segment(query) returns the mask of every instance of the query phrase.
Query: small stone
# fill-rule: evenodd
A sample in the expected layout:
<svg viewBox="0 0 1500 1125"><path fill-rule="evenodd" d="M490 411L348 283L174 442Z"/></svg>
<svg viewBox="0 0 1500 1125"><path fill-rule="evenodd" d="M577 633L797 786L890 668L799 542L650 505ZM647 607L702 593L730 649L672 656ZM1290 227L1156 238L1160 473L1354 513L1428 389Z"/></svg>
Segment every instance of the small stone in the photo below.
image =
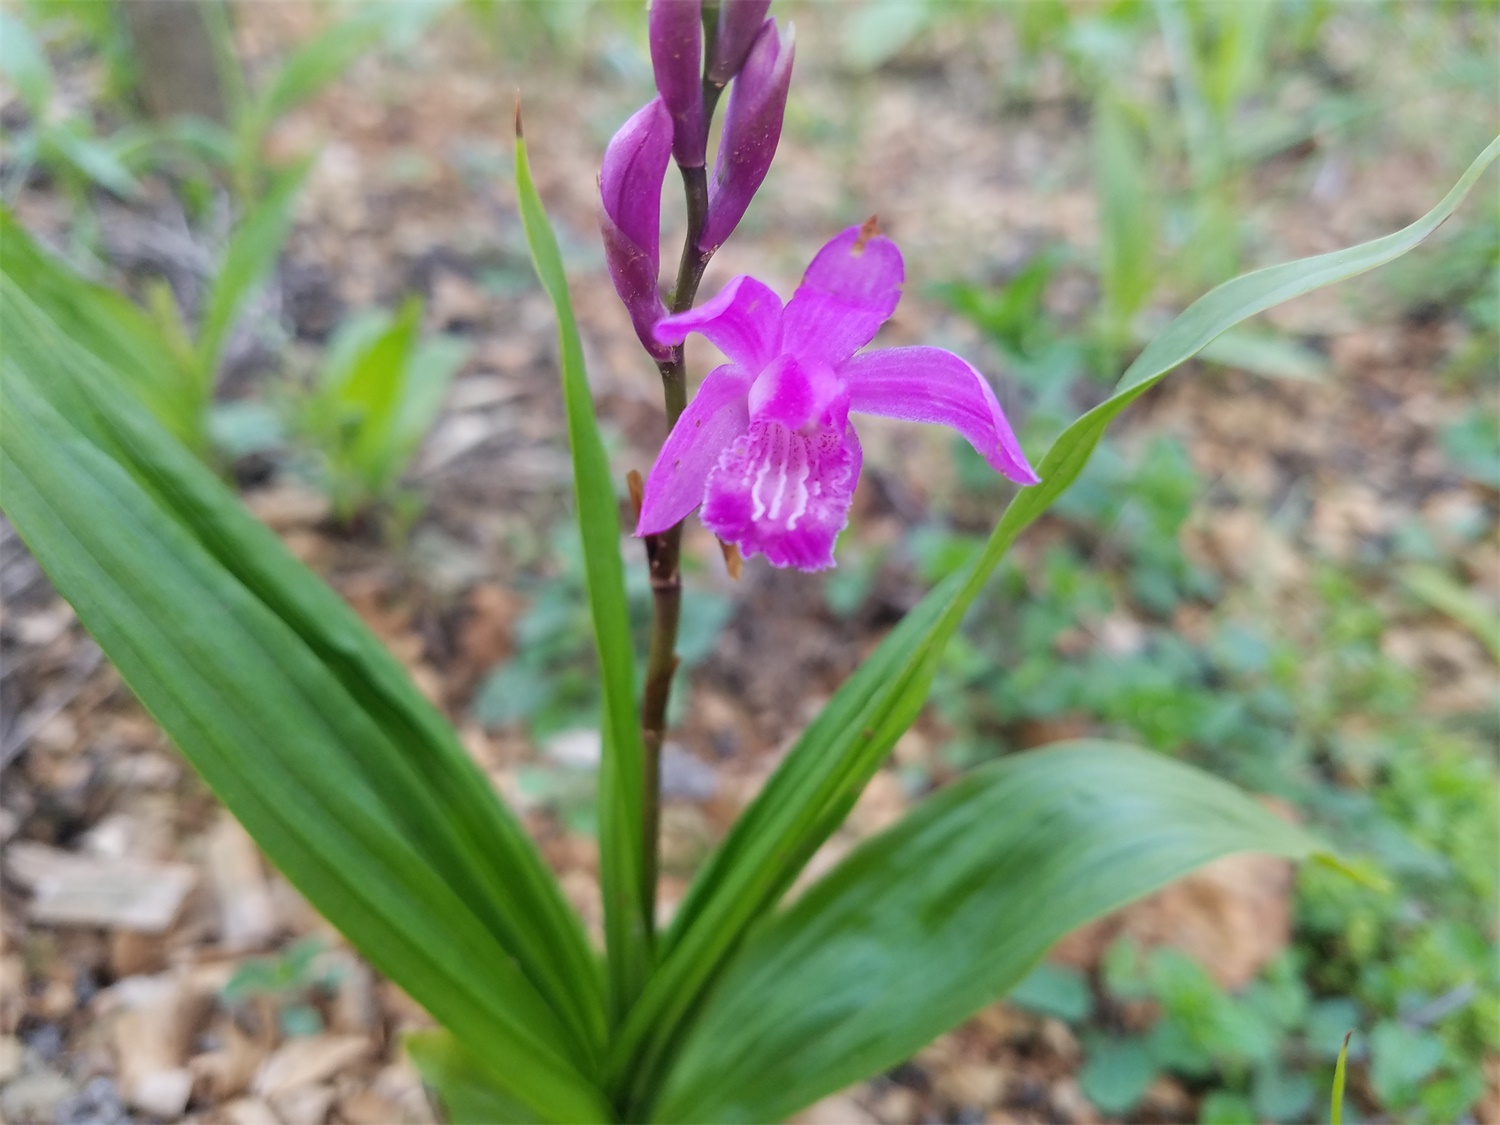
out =
<svg viewBox="0 0 1500 1125"><path fill-rule="evenodd" d="M53 1121L57 1119L59 1105L75 1094L76 1089L72 1082L60 1073L49 1069L44 1069L20 1076L0 1090L0 1115L10 1121Z"/></svg>
<svg viewBox="0 0 1500 1125"><path fill-rule="evenodd" d="M57 1125L116 1125L127 1120L126 1108L112 1080L103 1074L89 1080L82 1091L70 1098L64 1100L57 1108Z"/></svg>
<svg viewBox="0 0 1500 1125"><path fill-rule="evenodd" d="M685 751L679 746L669 743L663 749L661 763L661 790L663 798L697 801L706 801L714 795L718 787L718 772L711 766Z"/></svg>
<svg viewBox="0 0 1500 1125"><path fill-rule="evenodd" d="M143 1074L137 1078L130 1092L131 1103L149 1114L169 1120L176 1120L182 1116L191 1095L193 1083L193 1073L185 1066Z"/></svg>
<svg viewBox="0 0 1500 1125"><path fill-rule="evenodd" d="M594 729L575 729L561 732L548 740L543 749L544 755L557 764L577 769L592 769L597 767L601 759L602 743L600 732Z"/></svg>

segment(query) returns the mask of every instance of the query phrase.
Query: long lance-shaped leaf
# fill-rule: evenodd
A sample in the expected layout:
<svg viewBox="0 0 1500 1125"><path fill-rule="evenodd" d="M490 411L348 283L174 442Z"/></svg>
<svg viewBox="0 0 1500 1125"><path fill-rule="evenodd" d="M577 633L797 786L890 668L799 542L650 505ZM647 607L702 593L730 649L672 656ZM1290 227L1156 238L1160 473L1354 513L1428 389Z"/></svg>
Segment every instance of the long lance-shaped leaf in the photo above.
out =
<svg viewBox="0 0 1500 1125"><path fill-rule="evenodd" d="M835 831L886 754L920 710L942 649L1014 539L1075 481L1112 420L1144 392L1228 328L1283 301L1383 265L1415 247L1449 217L1500 151L1499 137L1485 149L1436 208L1399 232L1344 250L1260 270L1218 286L1183 312L1134 360L1114 396L1073 423L1053 444L1039 467L1042 483L1017 493L973 563L925 598L836 694L826 711L805 733L696 878L663 941L658 968L612 1048L606 1084L629 1086L634 1108L662 1076L673 1042L748 925L777 902L816 849Z"/></svg>
<svg viewBox="0 0 1500 1125"><path fill-rule="evenodd" d="M426 1031L405 1036L403 1045L427 1085L433 1088L441 1105L444 1121L449 1125L531 1125L535 1112L497 1088L485 1065L446 1031Z"/></svg>
<svg viewBox="0 0 1500 1125"><path fill-rule="evenodd" d="M163 727L287 875L386 972L485 1057L515 1066L511 1088L550 1120L587 1119L609 1112L586 1076L603 1038L602 990L581 927L519 825L506 813L450 731L346 605L304 568L207 472L4 278L0 280L0 322L4 326L5 508L39 560Z"/></svg>
<svg viewBox="0 0 1500 1125"><path fill-rule="evenodd" d="M557 241L531 177L518 111L515 168L520 211L535 267L558 317L561 372L574 473L576 511L584 552L586 581L597 648L602 694L602 756L599 784L600 858L612 1008L616 1019L621 1018L639 993L650 966L650 890L644 885L642 764L644 753L635 693L634 661L620 547L620 520L606 452L599 435L579 337Z"/></svg>
<svg viewBox="0 0 1500 1125"><path fill-rule="evenodd" d="M523 829L503 805L458 742L451 727L414 686L402 667L333 591L295 560L266 528L246 512L215 476L166 438L91 355L84 355L6 276L0 286L8 355L43 391L64 416L149 491L164 515L181 523L231 575L293 628L386 737L351 740L350 752L382 789L395 817L408 819L412 837L435 858L464 872L466 894L573 1029L586 1054L601 1049L606 1029L597 965L577 917Z"/></svg>
<svg viewBox="0 0 1500 1125"><path fill-rule="evenodd" d="M4 248L0 269L13 278L29 299L75 343L110 363L112 370L178 439L201 454L201 397L189 365L172 356L169 343L147 313L119 293L78 276L66 264L40 248L8 210L0 206L0 243Z"/></svg>
<svg viewBox="0 0 1500 1125"><path fill-rule="evenodd" d="M1114 743L1084 742L1016 755L974 771L918 806L898 826L866 842L784 911L754 930L714 991L686 1041L651 1120L707 1122L774 1121L859 1078L889 1067L1008 991L1032 969L1054 941L1076 927L1221 856L1253 850L1299 859L1320 850L1316 841L1225 782L1159 755Z"/></svg>

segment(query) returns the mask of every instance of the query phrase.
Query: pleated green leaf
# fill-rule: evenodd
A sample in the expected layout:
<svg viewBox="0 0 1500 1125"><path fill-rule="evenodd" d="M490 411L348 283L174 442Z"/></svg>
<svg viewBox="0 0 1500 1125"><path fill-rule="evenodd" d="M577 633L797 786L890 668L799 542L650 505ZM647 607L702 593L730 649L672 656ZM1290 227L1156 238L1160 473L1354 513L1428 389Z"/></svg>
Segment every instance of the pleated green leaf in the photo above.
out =
<svg viewBox="0 0 1500 1125"><path fill-rule="evenodd" d="M923 600L842 687L802 737L696 878L663 941L658 968L610 1052L607 1082L629 1089L631 1109L641 1110L650 1091L663 1081L677 1043L705 993L753 921L773 908L820 845L835 831L887 753L921 709L944 646L1014 540L1075 481L1113 419L1144 392L1227 329L1280 302L1385 264L1415 247L1451 215L1500 150L1497 137L1435 208L1402 231L1343 250L1257 271L1218 286L1175 318L1128 368L1114 396L1076 421L1056 441L1039 464L1041 484L1020 490L973 561Z"/></svg>
<svg viewBox="0 0 1500 1125"><path fill-rule="evenodd" d="M584 551L586 580L601 679L602 707L602 757L599 784L599 841L612 1011L620 1019L638 995L650 966L650 913L654 908L644 881L642 775L643 747L635 689L634 660L620 546L620 518L606 452L598 430L578 333L557 241L532 179L518 118L515 164L520 211L536 271L555 308L559 326L560 364L574 473L576 514Z"/></svg>
<svg viewBox="0 0 1500 1125"><path fill-rule="evenodd" d="M197 452L202 449L201 397L190 360L173 354L169 342L146 312L116 291L81 278L66 265L36 244L8 210L0 207L0 242L5 247L0 267L71 340L111 365L111 369L177 438Z"/></svg>
<svg viewBox="0 0 1500 1125"><path fill-rule="evenodd" d="M1301 859L1319 850L1316 841L1225 782L1159 755L1114 743L1082 742L1016 755L979 769L917 806L898 826L866 842L784 911L754 931L710 997L683 1048L651 1120L675 1122L773 1122L856 1080L894 1065L942 1032L1000 997L1031 971L1052 943L1067 932L1219 857L1249 850Z"/></svg>
<svg viewBox="0 0 1500 1125"><path fill-rule="evenodd" d="M452 1034L439 1030L409 1034L404 1040L406 1051L441 1108L443 1120L449 1125L531 1125L535 1117L535 1112L497 1087L483 1063L465 1050Z"/></svg>
<svg viewBox="0 0 1500 1125"><path fill-rule="evenodd" d="M6 419L0 438L4 509L47 573L151 713L274 862L327 918L494 1071L494 1080L548 1121L603 1120L610 1111L592 1078L605 1033L602 981L579 922L518 822L506 812L445 723L348 607L301 564L90 355L4 276L0 278L0 406Z"/></svg>

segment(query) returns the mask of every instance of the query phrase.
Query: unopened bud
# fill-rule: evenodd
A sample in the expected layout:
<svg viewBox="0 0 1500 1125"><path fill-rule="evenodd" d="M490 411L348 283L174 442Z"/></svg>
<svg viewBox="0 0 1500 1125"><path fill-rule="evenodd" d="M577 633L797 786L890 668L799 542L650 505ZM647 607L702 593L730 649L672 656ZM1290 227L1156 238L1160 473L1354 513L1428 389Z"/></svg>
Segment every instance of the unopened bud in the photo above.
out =
<svg viewBox="0 0 1500 1125"><path fill-rule="evenodd" d="M652 0L648 24L650 51L657 88L673 122L672 154L682 168L704 167L707 139L707 128L702 85L702 0Z"/></svg>
<svg viewBox="0 0 1500 1125"><path fill-rule="evenodd" d="M672 143L673 121L660 96L650 102L625 122L607 147L600 175L601 205L599 219L611 279L631 318L638 336L650 355L659 360L667 358L671 350L655 340L651 329L667 313L658 288L660 261L660 207L662 186Z"/></svg>
<svg viewBox="0 0 1500 1125"><path fill-rule="evenodd" d="M697 248L705 254L717 249L732 233L767 174L779 141L794 57L794 36L791 24L780 34L773 18L765 21L731 87L715 170L709 186L708 216Z"/></svg>
<svg viewBox="0 0 1500 1125"><path fill-rule="evenodd" d="M713 54L705 71L708 80L721 87L738 74L765 21L771 0L720 0Z"/></svg>

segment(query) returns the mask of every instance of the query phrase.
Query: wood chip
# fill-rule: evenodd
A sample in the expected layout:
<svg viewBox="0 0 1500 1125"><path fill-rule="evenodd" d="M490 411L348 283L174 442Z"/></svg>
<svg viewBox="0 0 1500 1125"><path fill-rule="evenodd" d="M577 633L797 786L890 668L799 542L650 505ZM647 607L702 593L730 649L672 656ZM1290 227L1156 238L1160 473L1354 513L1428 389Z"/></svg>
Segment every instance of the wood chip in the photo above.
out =
<svg viewBox="0 0 1500 1125"><path fill-rule="evenodd" d="M186 1065L190 1045L212 1005L212 994L199 989L186 974L175 973L149 977L131 977L110 988L107 999L123 1008L115 1016L111 1031L122 1095L128 1103L156 1117L174 1120L181 1116L193 1091L194 1075Z"/></svg>
<svg viewBox="0 0 1500 1125"><path fill-rule="evenodd" d="M336 1097L336 1091L329 1085L313 1085L300 1087L273 1099L272 1104L280 1119L287 1125L321 1125L326 1119Z"/></svg>
<svg viewBox="0 0 1500 1125"><path fill-rule="evenodd" d="M277 913L269 879L258 848L240 824L226 813L220 813L207 839L207 865L220 912L220 941L225 948L233 951L258 950L268 946L277 929Z"/></svg>
<svg viewBox="0 0 1500 1125"><path fill-rule="evenodd" d="M8 1082L19 1074L22 1068L22 1047L20 1041L13 1035L6 1035L0 1038L0 1083Z"/></svg>
<svg viewBox="0 0 1500 1125"><path fill-rule="evenodd" d="M338 1117L349 1125L393 1125L403 1120L402 1110L397 1104L368 1089L362 1089L346 1097L339 1103Z"/></svg>
<svg viewBox="0 0 1500 1125"><path fill-rule="evenodd" d="M274 530L285 531L317 526L329 518L331 511L330 502L325 494L309 487L293 484L281 484L269 489L265 489L247 494L244 499L251 512Z"/></svg>
<svg viewBox="0 0 1500 1125"><path fill-rule="evenodd" d="M848 1094L839 1094L825 1099L808 1107L791 1119L793 1125L879 1125L878 1119Z"/></svg>
<svg viewBox="0 0 1500 1125"><path fill-rule="evenodd" d="M251 1098L242 1098L223 1106L221 1112L225 1121L232 1125L283 1125L271 1107L263 1100Z"/></svg>
<svg viewBox="0 0 1500 1125"><path fill-rule="evenodd" d="M339 952L337 970L340 980L330 1015L331 1031L371 1035L377 1030L381 1014L376 1000L374 978L370 968L351 954Z"/></svg>
<svg viewBox="0 0 1500 1125"><path fill-rule="evenodd" d="M344 1068L365 1058L372 1051L373 1043L364 1035L323 1035L289 1040L272 1055L262 1067L253 1084L253 1093L274 1100L300 1087L314 1085L331 1077Z"/></svg>
<svg viewBox="0 0 1500 1125"><path fill-rule="evenodd" d="M274 1031L268 1026L263 1036L254 1038L242 1031L230 1017L222 1017L215 1026L216 1038L220 1044L218 1049L194 1056L188 1064L195 1077L195 1088L201 1096L218 1103L245 1093L270 1052Z"/></svg>
<svg viewBox="0 0 1500 1125"><path fill-rule="evenodd" d="M170 927L197 878L196 870L190 865L84 856L29 842L16 842L6 850L5 873L34 892L28 913L33 922L45 925L71 925L133 930L145 933L162 933Z"/></svg>
<svg viewBox="0 0 1500 1125"><path fill-rule="evenodd" d="M111 932L109 943L109 960L112 973L116 978L120 978L159 972L166 967L166 939L164 935L145 933L134 930L117 929Z"/></svg>

